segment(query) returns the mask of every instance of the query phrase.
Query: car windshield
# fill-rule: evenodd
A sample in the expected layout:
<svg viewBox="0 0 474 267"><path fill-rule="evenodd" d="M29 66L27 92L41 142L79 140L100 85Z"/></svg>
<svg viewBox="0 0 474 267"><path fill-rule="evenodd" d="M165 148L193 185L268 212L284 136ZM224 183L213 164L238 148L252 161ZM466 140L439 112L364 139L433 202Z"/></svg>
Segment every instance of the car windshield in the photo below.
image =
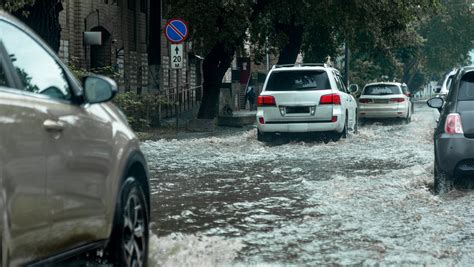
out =
<svg viewBox="0 0 474 267"><path fill-rule="evenodd" d="M466 74L465 74L461 80L458 99L460 101L467 101L474 100L474 72L470 72Z"/></svg>
<svg viewBox="0 0 474 267"><path fill-rule="evenodd" d="M388 95L401 94L401 91L399 86L393 85L370 85L365 88L363 95Z"/></svg>
<svg viewBox="0 0 474 267"><path fill-rule="evenodd" d="M277 71L272 73L267 84L266 91L294 91L317 90L325 90L331 88L328 77L327 73L324 71L313 71Z"/></svg>

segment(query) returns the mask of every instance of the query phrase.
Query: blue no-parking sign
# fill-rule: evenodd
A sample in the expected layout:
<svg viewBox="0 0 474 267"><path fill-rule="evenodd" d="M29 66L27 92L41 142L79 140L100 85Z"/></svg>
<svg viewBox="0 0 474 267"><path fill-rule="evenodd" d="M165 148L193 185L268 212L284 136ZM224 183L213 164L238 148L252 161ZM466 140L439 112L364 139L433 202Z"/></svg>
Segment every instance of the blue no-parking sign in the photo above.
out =
<svg viewBox="0 0 474 267"><path fill-rule="evenodd" d="M177 19L173 19L169 20L165 28L165 33L166 37L170 42L174 44L178 44L184 42L187 38L189 34L189 32L187 24L184 20L176 18Z"/></svg>

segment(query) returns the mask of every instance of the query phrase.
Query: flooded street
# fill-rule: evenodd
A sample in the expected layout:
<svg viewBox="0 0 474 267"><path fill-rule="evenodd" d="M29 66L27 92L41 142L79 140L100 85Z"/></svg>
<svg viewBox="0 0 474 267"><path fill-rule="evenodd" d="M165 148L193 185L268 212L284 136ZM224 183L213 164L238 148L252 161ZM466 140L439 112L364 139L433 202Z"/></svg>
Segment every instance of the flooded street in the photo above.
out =
<svg viewBox="0 0 474 267"><path fill-rule="evenodd" d="M362 127L359 133L337 143L293 141L279 145L266 145L256 140L256 130L229 129L215 137L152 141L143 143L142 148L147 156L151 174L152 194L152 236L150 244L150 265L171 266L237 266L260 265L277 266L300 265L360 265L388 264L429 265L457 265L466 266L474 264L474 211L471 207L474 200L474 192L456 191L441 197L432 195L433 157L432 130L436 112L422 105L417 105L412 124L370 122Z"/></svg>

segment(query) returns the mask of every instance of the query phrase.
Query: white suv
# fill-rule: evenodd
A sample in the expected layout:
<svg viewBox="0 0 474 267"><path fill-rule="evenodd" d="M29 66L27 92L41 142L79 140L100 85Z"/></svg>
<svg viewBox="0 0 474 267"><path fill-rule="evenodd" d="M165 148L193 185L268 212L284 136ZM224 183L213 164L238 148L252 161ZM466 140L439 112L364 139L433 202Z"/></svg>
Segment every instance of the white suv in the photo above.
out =
<svg viewBox="0 0 474 267"><path fill-rule="evenodd" d="M298 65L288 65L274 66L267 76L262 93L258 98L257 120L258 132L258 140L267 142L273 133L326 132L331 139L336 141L347 136L348 130L357 131L357 104L353 96L349 94L343 82L339 71L324 64L302 64Z"/></svg>

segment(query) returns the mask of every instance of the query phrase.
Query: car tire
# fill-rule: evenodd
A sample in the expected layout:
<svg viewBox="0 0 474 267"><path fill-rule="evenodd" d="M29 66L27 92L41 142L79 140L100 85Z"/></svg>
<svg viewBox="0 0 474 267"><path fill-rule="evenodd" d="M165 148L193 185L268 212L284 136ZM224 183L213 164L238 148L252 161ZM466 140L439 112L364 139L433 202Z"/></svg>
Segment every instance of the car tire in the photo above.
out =
<svg viewBox="0 0 474 267"><path fill-rule="evenodd" d="M409 124L411 121L412 111L411 113L411 108L409 108L408 114L406 118L404 119L404 123L407 124Z"/></svg>
<svg viewBox="0 0 474 267"><path fill-rule="evenodd" d="M336 133L338 132L333 133L331 138L333 142L337 142L338 141L342 138L347 138L348 128L348 118L346 114L345 124L344 122L344 127L341 133Z"/></svg>
<svg viewBox="0 0 474 267"><path fill-rule="evenodd" d="M119 199L116 210L113 230L109 245L109 257L114 266L147 266L148 256L149 226L149 217L147 203L142 187L134 177L129 177L124 182L119 193Z"/></svg>
<svg viewBox="0 0 474 267"><path fill-rule="evenodd" d="M354 134L358 134L359 132L359 120L358 111L356 110L355 116L355 120L353 132Z"/></svg>
<svg viewBox="0 0 474 267"><path fill-rule="evenodd" d="M259 130L257 130L257 140L261 142L264 142L265 143L270 141L270 137L269 139L270 133L264 133Z"/></svg>
<svg viewBox="0 0 474 267"><path fill-rule="evenodd" d="M440 170L437 163L435 163L434 174L434 193L438 195L438 194L442 194L447 193L453 189L454 187L454 177Z"/></svg>

